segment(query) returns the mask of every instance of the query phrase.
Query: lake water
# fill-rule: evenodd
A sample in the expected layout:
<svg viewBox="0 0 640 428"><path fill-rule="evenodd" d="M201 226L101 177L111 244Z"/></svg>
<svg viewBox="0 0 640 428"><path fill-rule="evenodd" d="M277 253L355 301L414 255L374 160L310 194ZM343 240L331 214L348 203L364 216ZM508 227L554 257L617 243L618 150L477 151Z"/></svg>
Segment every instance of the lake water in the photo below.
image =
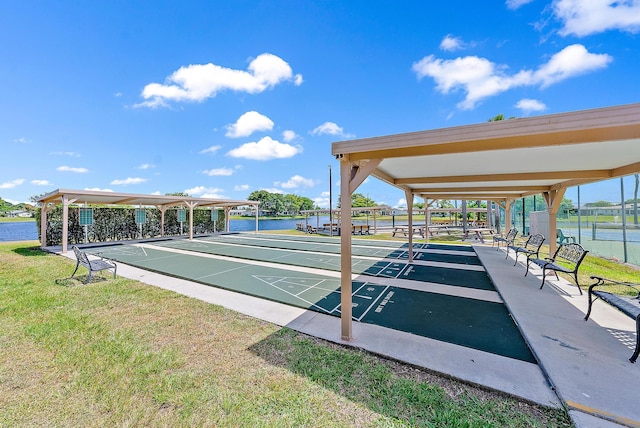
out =
<svg viewBox="0 0 640 428"><path fill-rule="evenodd" d="M0 225L0 241L13 241L34 240L38 240L38 232L35 222L2 222ZM305 219L287 219L259 219L259 230L283 230L296 229L296 223L305 223ZM248 218L244 219L232 219L230 222L230 231L234 232L251 231L255 231L255 218ZM318 218L314 217L310 217L308 221L310 225L314 226L329 223L329 216L321 216ZM354 224L366 224L366 218L364 217L354 221ZM371 216L368 223L373 225Z"/></svg>
<svg viewBox="0 0 640 428"><path fill-rule="evenodd" d="M0 222L0 241L13 241L36 240L38 239L38 234L36 222Z"/></svg>

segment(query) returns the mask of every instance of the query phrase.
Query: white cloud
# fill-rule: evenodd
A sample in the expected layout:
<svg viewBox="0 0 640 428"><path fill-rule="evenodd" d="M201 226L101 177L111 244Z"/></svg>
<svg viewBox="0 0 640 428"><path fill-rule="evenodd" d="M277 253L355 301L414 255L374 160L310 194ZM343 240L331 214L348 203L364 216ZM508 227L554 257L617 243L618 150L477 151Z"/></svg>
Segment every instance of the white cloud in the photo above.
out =
<svg viewBox="0 0 640 428"><path fill-rule="evenodd" d="M110 182L110 184L115 185L123 185L136 184L140 184L145 182L149 180L144 178L134 177L136 178L128 177L128 178L121 180L123 179L117 179Z"/></svg>
<svg viewBox="0 0 640 428"><path fill-rule="evenodd" d="M405 198L400 198L394 207L395 208L406 208L407 206L407 202Z"/></svg>
<svg viewBox="0 0 640 428"><path fill-rule="evenodd" d="M190 195L195 196L206 198L226 198L222 195L225 190L218 188L214 188L203 186L197 186L192 188L184 190L184 192Z"/></svg>
<svg viewBox="0 0 640 428"><path fill-rule="evenodd" d="M21 201L8 198L3 198L4 200L5 201L13 205L16 205L22 203L30 203L32 202L25 201Z"/></svg>
<svg viewBox="0 0 640 428"><path fill-rule="evenodd" d="M252 94L260 93L285 81L293 81L295 85L301 85L303 76L298 75L294 76L291 68L287 62L272 54L264 53L255 58L249 63L247 71L226 68L212 63L183 66L166 78L165 84L153 83L146 85L141 94L145 101L135 107L149 107L153 108L166 106L168 101L185 101L200 102L216 96L219 91L230 90Z"/></svg>
<svg viewBox="0 0 640 428"><path fill-rule="evenodd" d="M540 67L533 75L533 80L534 84L540 83L543 88L568 78L583 74L606 67L613 59L610 55L604 54L595 54L589 53L583 45L575 44L567 47L553 56L550 61Z"/></svg>
<svg viewBox="0 0 640 428"><path fill-rule="evenodd" d="M163 194L159 191L154 191L156 192L152 192L151 195L161 195Z"/></svg>
<svg viewBox="0 0 640 428"><path fill-rule="evenodd" d="M24 144L29 143L32 141L22 137L20 138L12 140L14 141L14 143Z"/></svg>
<svg viewBox="0 0 640 428"><path fill-rule="evenodd" d="M313 198L314 204L321 208L326 209L330 207L329 192L327 191L320 193L320 196ZM336 202L334 199L334 206Z"/></svg>
<svg viewBox="0 0 640 428"><path fill-rule="evenodd" d="M240 116L236 123L227 125L226 127L227 131L225 136L233 138L246 137L257 131L269 131L273 129L274 123L271 119L255 111L249 111Z"/></svg>
<svg viewBox="0 0 640 428"><path fill-rule="evenodd" d="M31 184L35 185L44 186L49 186L52 184L47 180L33 180L32 179Z"/></svg>
<svg viewBox="0 0 640 428"><path fill-rule="evenodd" d="M230 176L234 173L233 169L227 168L218 168L216 169L204 170L203 173L209 176Z"/></svg>
<svg viewBox="0 0 640 428"><path fill-rule="evenodd" d="M293 175L288 181L284 182L274 182L274 185L279 186L286 189L291 189L301 187L313 187L315 184L314 180L305 178L299 175Z"/></svg>
<svg viewBox="0 0 640 428"><path fill-rule="evenodd" d="M534 0L506 0L506 5L508 9L515 10L526 4L530 3Z"/></svg>
<svg viewBox="0 0 640 428"><path fill-rule="evenodd" d="M453 37L453 36L449 34L443 38L440 44L440 49L446 51L453 51L464 48L464 45L461 39L457 37Z"/></svg>
<svg viewBox="0 0 640 428"><path fill-rule="evenodd" d="M59 171L67 172L82 173L86 173L90 171L87 168L81 167L60 166L60 167L55 168Z"/></svg>
<svg viewBox="0 0 640 428"><path fill-rule="evenodd" d="M326 122L321 125L317 127L310 132L313 135L331 135L338 136L346 138L353 138L353 135L344 133L344 129L333 122Z"/></svg>
<svg viewBox="0 0 640 428"><path fill-rule="evenodd" d="M285 142L290 142L297 138L298 136L294 131L290 130L284 130L282 134L284 143Z"/></svg>
<svg viewBox="0 0 640 428"><path fill-rule="evenodd" d="M496 95L518 86L534 86L538 85L543 88L572 77L590 72L606 67L613 59L607 54L590 54L583 45L575 44L567 47L552 56L550 60L534 71L530 70L522 70L514 74L510 75L505 72L506 66L496 64L484 58L473 56L461 57L451 60L436 59L432 54L413 64L413 69L419 79L427 76L432 77L436 83L436 89L444 94L459 90L466 92L465 99L457 105L462 109L472 109L480 101L485 98Z"/></svg>
<svg viewBox="0 0 640 428"><path fill-rule="evenodd" d="M252 142L246 143L228 152L228 155L238 158L243 158L257 160L269 160L279 158L290 158L302 152L302 147L281 143L267 136L261 139L257 142Z"/></svg>
<svg viewBox="0 0 640 428"><path fill-rule="evenodd" d="M138 168L138 169L145 170L153 168L155 168L155 165L147 163L142 163Z"/></svg>
<svg viewBox="0 0 640 428"><path fill-rule="evenodd" d="M615 29L632 33L640 33L640 1L636 0L555 0L552 5L553 11L556 17L563 22L564 26L559 33L564 36L571 35L582 37Z"/></svg>
<svg viewBox="0 0 640 428"><path fill-rule="evenodd" d="M23 179L16 179L14 180L2 183L0 183L0 189L10 189L20 185L24 183L25 180Z"/></svg>
<svg viewBox="0 0 640 428"><path fill-rule="evenodd" d="M86 188L83 190L90 191L94 191L109 192L113 192L113 190L112 189L104 188L106 189L96 188Z"/></svg>
<svg viewBox="0 0 640 428"><path fill-rule="evenodd" d="M271 193L282 194L286 193L282 190L277 188L261 188L258 190L264 190Z"/></svg>
<svg viewBox="0 0 640 428"><path fill-rule="evenodd" d="M249 185L245 184L240 184L242 185L238 185L234 186L234 190L237 191L245 191L249 189L250 187Z"/></svg>
<svg viewBox="0 0 640 428"><path fill-rule="evenodd" d="M528 99L524 98L526 99L522 99L516 103L515 107L521 110L525 113L535 112L542 111L546 110L547 106L540 101L533 99Z"/></svg>
<svg viewBox="0 0 640 428"><path fill-rule="evenodd" d="M222 146L218 145L213 145L215 146L210 146L209 148L201 150L199 153L201 154L214 153L218 151L218 150L222 148Z"/></svg>
<svg viewBox="0 0 640 428"><path fill-rule="evenodd" d="M63 152L59 151L58 152L54 152L50 153L53 155L64 156L77 157L81 157L80 153L69 151Z"/></svg>

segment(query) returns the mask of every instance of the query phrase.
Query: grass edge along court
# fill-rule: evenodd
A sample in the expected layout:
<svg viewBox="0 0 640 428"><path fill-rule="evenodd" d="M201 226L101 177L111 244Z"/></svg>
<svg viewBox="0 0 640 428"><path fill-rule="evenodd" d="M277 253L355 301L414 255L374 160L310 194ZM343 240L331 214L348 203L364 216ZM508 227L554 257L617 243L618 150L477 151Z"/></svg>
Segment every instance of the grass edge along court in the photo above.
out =
<svg viewBox="0 0 640 428"><path fill-rule="evenodd" d="M127 279L91 282L87 287L69 278L75 264L70 260L41 252L34 242L0 243L0 322L3 326L0 339L0 425L71 425L276 426L571 426L566 412L536 406L359 351L319 340L212 305Z"/></svg>

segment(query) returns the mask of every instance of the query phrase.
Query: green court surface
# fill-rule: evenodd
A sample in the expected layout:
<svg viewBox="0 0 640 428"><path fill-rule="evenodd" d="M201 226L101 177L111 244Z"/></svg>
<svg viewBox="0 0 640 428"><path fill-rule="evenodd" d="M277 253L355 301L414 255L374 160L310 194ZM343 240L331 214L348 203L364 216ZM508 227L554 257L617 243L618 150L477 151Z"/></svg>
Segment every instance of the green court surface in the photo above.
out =
<svg viewBox="0 0 640 428"><path fill-rule="evenodd" d="M352 312L354 320L383 326L446 342L529 362L536 362L503 304L476 299L427 292L377 284L373 276L370 281L353 281ZM175 246L170 245L171 240L152 244L136 245L120 245L96 248L89 251L123 263L152 271L299 307L340 317L340 280L334 275L324 275L293 270L285 265L278 267L259 266L253 261L236 256L233 260L223 260L182 244ZM368 259L369 267L378 266L381 270L375 274L382 277L397 277L405 272L411 272L412 279L419 274L412 271L418 265L408 265L402 262L389 262L384 266ZM260 251L271 251L273 255L263 254L265 258L276 257L279 252L260 247ZM487 276L485 272L467 271L472 273ZM252 247L249 252L254 253L258 250ZM419 266L428 270L434 267ZM324 265L314 267L327 269Z"/></svg>
<svg viewBox="0 0 640 428"><path fill-rule="evenodd" d="M197 239L192 241L186 240L173 240L157 242L153 245L163 247L176 248L208 254L212 254L239 258L243 259L265 261L290 265L310 267L336 271L340 271L341 267L340 255L333 252L327 253L317 250L312 252L307 250L284 249L279 247L268 247L264 245L255 247L250 244L232 244L210 240ZM414 261L433 261L438 262L480 266L479 257L467 255L415 252ZM374 262L370 255L364 258L356 256L352 257L352 268L354 273L371 273L370 268ZM396 250L389 253L386 249L382 254L382 258L408 260L408 252L403 250Z"/></svg>

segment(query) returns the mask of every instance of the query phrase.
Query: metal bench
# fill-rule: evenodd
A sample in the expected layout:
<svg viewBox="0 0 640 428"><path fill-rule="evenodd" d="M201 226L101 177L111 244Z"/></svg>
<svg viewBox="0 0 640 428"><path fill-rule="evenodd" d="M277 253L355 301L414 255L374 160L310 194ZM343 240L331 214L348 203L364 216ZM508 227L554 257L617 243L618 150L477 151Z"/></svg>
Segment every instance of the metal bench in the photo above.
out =
<svg viewBox="0 0 640 428"><path fill-rule="evenodd" d="M543 274L542 283L539 289L542 289L544 285L547 271L553 271L558 279L558 272L562 272L573 276L576 284L581 294L583 294L578 282L578 270L588 251L578 244L571 243L569 244L563 244L558 247L552 258L547 258L543 259L537 258L529 258L528 260L526 276L528 274L530 262L542 268Z"/></svg>
<svg viewBox="0 0 640 428"><path fill-rule="evenodd" d="M597 281L589 287L588 291L589 303L587 312L585 318L585 322L589 318L592 308L593 302L599 298L618 309L623 313L636 321L636 344L634 352L629 361L635 363L640 353L640 284L629 283L616 281L595 276L590 277ZM636 295L634 296L625 296L595 289L597 287L616 286L626 286L631 288Z"/></svg>
<svg viewBox="0 0 640 428"><path fill-rule="evenodd" d="M87 254L79 249L77 246L72 246L77 262L75 269L71 277L72 279L75 274L80 266L87 268L89 272L85 284L90 282L93 272L98 272L100 271L113 269L114 279L116 278L116 274L117 266L113 261L100 257L100 259L90 260Z"/></svg>
<svg viewBox="0 0 640 428"><path fill-rule="evenodd" d="M545 239L542 234L534 234L529 236L525 243L521 245L512 244L507 246L506 256L505 259L508 258L509 253L509 249L515 250L515 258L514 267L517 263L518 255L521 253L527 257L527 265L529 262L529 258L538 258L540 249Z"/></svg>
<svg viewBox="0 0 640 428"><path fill-rule="evenodd" d="M497 249L501 248L500 247L500 243L504 242L506 246L511 245L512 245L518 233L518 230L514 228L511 228L505 236L493 236L493 241L492 246L497 243L498 245Z"/></svg>

